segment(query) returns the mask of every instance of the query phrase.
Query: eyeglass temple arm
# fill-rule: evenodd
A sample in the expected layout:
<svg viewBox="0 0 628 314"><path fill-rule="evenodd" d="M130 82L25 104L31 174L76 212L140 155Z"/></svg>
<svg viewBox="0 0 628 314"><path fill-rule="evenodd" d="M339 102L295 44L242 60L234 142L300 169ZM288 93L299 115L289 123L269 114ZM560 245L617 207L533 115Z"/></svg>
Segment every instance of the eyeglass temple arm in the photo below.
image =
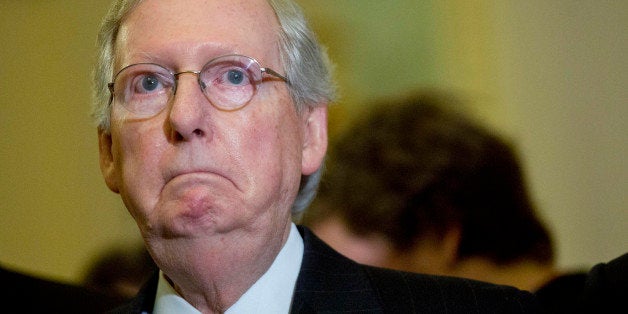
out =
<svg viewBox="0 0 628 314"><path fill-rule="evenodd" d="M278 78L279 78L287 83L289 82L287 78L284 76L269 68L261 68L261 70L263 73L267 73Z"/></svg>

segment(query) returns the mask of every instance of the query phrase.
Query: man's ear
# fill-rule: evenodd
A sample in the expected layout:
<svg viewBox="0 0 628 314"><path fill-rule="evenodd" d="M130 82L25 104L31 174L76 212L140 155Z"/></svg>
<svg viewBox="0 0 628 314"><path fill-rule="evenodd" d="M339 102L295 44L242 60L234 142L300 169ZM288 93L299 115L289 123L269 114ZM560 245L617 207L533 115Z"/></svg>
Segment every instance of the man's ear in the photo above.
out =
<svg viewBox="0 0 628 314"><path fill-rule="evenodd" d="M112 149L112 138L110 133L100 129L98 131L99 153L99 161L102 174L109 189L116 193L119 193L119 179L115 161L114 160Z"/></svg>
<svg viewBox="0 0 628 314"><path fill-rule="evenodd" d="M305 114L305 121L304 138L302 154L302 175L309 175L313 173L321 167L324 158L327 150L328 141L327 126L327 115L328 113L326 104L322 104L315 107L310 107Z"/></svg>

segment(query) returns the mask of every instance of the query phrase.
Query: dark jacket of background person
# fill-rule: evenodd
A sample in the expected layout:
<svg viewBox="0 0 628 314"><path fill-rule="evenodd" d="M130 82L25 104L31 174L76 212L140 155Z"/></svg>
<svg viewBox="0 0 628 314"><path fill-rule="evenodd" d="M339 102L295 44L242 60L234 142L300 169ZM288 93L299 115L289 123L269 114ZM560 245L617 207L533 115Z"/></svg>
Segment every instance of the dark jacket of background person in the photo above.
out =
<svg viewBox="0 0 628 314"><path fill-rule="evenodd" d="M4 288L2 293L0 293L0 303L3 309L3 313L102 313L115 307L122 303L122 299L114 298L80 286L63 283L41 278L23 273L0 267L0 282Z"/></svg>
<svg viewBox="0 0 628 314"><path fill-rule="evenodd" d="M626 299L628 295L628 252L608 262L597 264L586 273L568 275L557 278L540 289L536 293L539 301L545 310L550 313L624 313L626 309Z"/></svg>

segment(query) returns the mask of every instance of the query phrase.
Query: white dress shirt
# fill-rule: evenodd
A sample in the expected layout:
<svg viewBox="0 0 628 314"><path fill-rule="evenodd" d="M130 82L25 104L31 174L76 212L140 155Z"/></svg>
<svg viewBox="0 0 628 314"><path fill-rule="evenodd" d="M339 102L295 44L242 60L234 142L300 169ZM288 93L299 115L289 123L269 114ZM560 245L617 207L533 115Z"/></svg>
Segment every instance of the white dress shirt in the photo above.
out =
<svg viewBox="0 0 628 314"><path fill-rule="evenodd" d="M304 248L303 240L293 222L287 241L268 270L240 297L236 303L226 310L225 314L236 314L247 313L266 314L289 313L293 294L302 261ZM154 308L154 314L200 314L200 312L179 295L164 277L160 271L158 285Z"/></svg>

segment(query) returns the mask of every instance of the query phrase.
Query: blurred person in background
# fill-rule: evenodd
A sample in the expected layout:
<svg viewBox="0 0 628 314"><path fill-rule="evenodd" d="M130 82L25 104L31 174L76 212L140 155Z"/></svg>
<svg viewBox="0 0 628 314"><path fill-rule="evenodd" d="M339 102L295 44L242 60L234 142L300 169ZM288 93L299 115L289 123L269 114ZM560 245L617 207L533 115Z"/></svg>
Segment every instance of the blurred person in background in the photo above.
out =
<svg viewBox="0 0 628 314"><path fill-rule="evenodd" d="M131 246L117 245L112 247L95 256L93 261L89 263L86 269L82 283L85 287L123 301L129 300L138 293L140 288L148 279L152 275L156 272L157 268L143 243Z"/></svg>
<svg viewBox="0 0 628 314"><path fill-rule="evenodd" d="M455 109L461 105L452 95L436 92L421 92L376 103L370 111L334 143L326 160L327 168L317 199L303 218L303 223L340 252L357 261L367 264L415 272L456 276L515 286L521 289L534 291L560 274L555 267L553 245L549 231L538 216L528 191L519 159L512 144Z"/></svg>

